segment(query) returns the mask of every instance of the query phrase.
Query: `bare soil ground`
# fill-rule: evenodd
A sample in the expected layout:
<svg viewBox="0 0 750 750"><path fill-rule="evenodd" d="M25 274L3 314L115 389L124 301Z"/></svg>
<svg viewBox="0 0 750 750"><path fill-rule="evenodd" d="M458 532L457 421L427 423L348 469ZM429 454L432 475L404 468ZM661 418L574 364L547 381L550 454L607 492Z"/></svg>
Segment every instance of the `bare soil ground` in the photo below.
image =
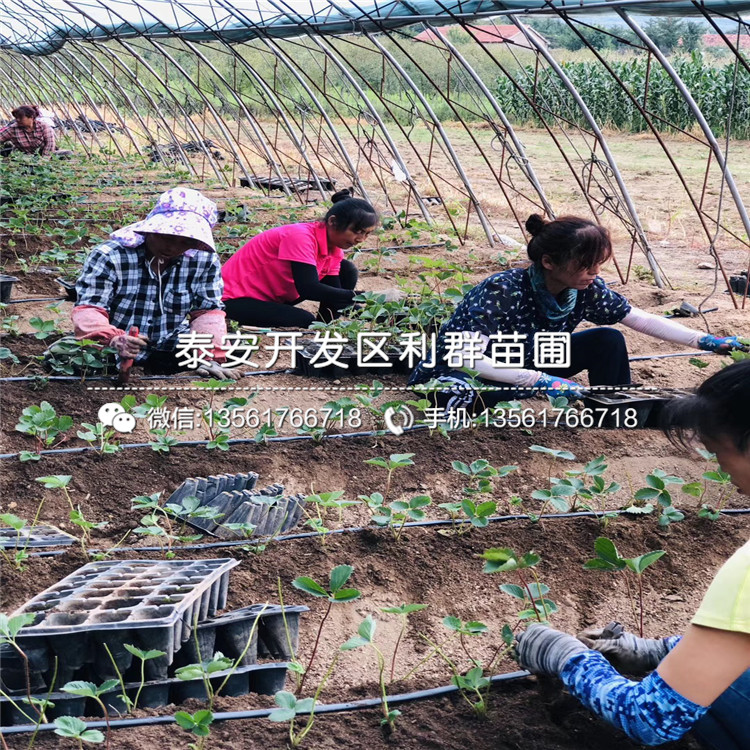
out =
<svg viewBox="0 0 750 750"><path fill-rule="evenodd" d="M441 622L447 614L487 623L490 633L467 642L469 654L487 663L500 645L499 629L505 622L515 626L516 603L497 588L512 579L481 574L480 554L489 547L505 546L542 555L539 573L560 608L552 623L570 632L615 618L636 626L624 582L613 576L582 571L597 536L608 535L627 556L661 548L668 552L646 575L645 633L658 637L684 630L716 568L749 536L748 516L725 516L715 523L697 517L698 500L675 491L675 504L686 513L686 520L662 529L654 516L616 518L606 526L596 519L505 522L458 536L445 527L409 528L397 542L388 529L270 543L263 553L237 548L176 552L178 557L235 556L241 563L232 573L228 608L277 599L277 580L281 580L286 602L310 605L301 628L300 661L308 660L325 606L291 588L291 580L302 574L324 581L333 565L354 564L353 584L363 592L358 602L333 608L309 680L319 680L339 647L368 613L379 619L378 642L390 660L401 627L397 617L380 613L380 607L416 602L430 605L414 616L400 646L393 693L448 684L451 672L434 657L406 681L401 679L430 652L424 637L441 642L449 636ZM346 499L385 490L385 471L364 463L368 458L413 452L414 466L395 473L388 500L431 495L428 519L446 519L438 504L456 499L465 483L450 463L485 458L495 466L514 465L519 469L496 483L492 497L501 513L518 510L511 498L521 497L523 510L537 513L542 505L530 493L548 486L549 479L603 454L608 458L607 478L623 486L607 500L606 509L622 508L655 467L688 480L698 480L708 465L651 430L560 429L538 426L528 429L480 429L451 433L450 439L423 432L395 436L233 446L228 452L181 446L161 455L144 446L105 456L92 453L44 456L38 463L4 459L2 477L2 508L31 519L43 500L39 519L76 533L63 493L42 488L36 477L71 474L70 495L87 519L108 524L93 533L92 548L109 549L130 532L118 557L159 557L159 552L137 552L149 543L132 532L141 518L129 505L133 496L174 490L185 477L256 470L264 483L283 482L290 493L343 490ZM530 680L494 690L487 720L477 720L458 696L404 706L399 731L386 741L380 731L377 711L320 718L307 742L309 748L364 747L515 749L629 748L635 746L550 686ZM749 311L735 308L720 284L714 290L714 271L696 268L709 257L705 245L662 160L647 140L625 137L613 141L638 204L648 206L646 219L658 258L674 287L659 291L648 278L615 287L641 308L660 314L686 301L720 309L684 324L721 335L750 333ZM61 448L85 445L74 434L83 422L95 422L99 406L125 396L105 382L2 382L2 451L34 450L35 442L14 429L22 408L45 399L73 419L74 428ZM282 406L319 409L353 385L377 379L393 389L387 398L409 398L405 377L389 373L325 380L284 373L289 361L280 360L277 375L243 378L232 395L252 395L251 407L261 411ZM466 265L465 280L473 283L498 270L497 253L473 227L467 244L447 254L443 248L404 250L375 273L367 255L359 256L363 289L381 290L422 271L421 255ZM78 546L55 558L31 558L24 573L2 563L1 609L7 613L88 561ZM54 265L33 260L57 242L45 233L3 248L3 271L20 277L13 298L57 296ZM3 336L2 341L21 361L4 367L3 376L41 374L37 358L48 343L31 337L30 317L56 318L65 330L70 303L60 302L56 313L35 302L14 305L4 313L18 315L21 336ZM721 367L720 357L704 356L707 367L699 370L684 357L633 362L633 380L649 386L692 388ZM369 656L356 652L344 655L320 698L326 703L376 695L376 664ZM284 747L285 728L257 721L216 725L209 743L210 748ZM284 215L299 220L319 215L320 206L302 209L237 190L209 190L218 201L242 199L254 210L248 234ZM185 380L147 381L136 369L130 387L140 404L149 392L168 396L167 406L201 410L209 397ZM550 197L562 211L581 211L565 175L549 156L544 134L529 130L522 135L549 184L560 186ZM174 726L122 731L113 734L113 748L184 747L188 736ZM680 349L626 330L632 356L676 352ZM330 529L369 524L369 512L361 504L325 518ZM435 243L443 237L439 227L412 236L394 231L380 237L382 245ZM692 181L702 180L701 161L691 142L674 140ZM218 710L241 710L271 705L268 697L249 696L218 701ZM719 251L729 273L747 266L747 253L725 242ZM741 185L750 180L750 144L732 144ZM572 451L576 461L555 463L528 449L534 444ZM523 239L498 201L494 219L499 230ZM445 651L465 670L471 662L455 639ZM228 248L241 246L243 238L222 227L217 234ZM472 176L481 190L491 193L493 184L475 163ZM207 431L199 425L174 435L182 439L204 439ZM121 442L148 440L145 420ZM748 499L733 494L726 506L741 509ZM237 428L231 436L252 438L257 429ZM504 658L495 671L512 671L515 664ZM57 748L58 739L46 736L37 744ZM704 502L717 500L717 490L710 485ZM604 278L617 281L616 269L608 267ZM297 430L286 426L278 432L292 436ZM469 160L468 144L457 143ZM687 739L673 747L693 748ZM362 428L374 426L366 416Z"/></svg>

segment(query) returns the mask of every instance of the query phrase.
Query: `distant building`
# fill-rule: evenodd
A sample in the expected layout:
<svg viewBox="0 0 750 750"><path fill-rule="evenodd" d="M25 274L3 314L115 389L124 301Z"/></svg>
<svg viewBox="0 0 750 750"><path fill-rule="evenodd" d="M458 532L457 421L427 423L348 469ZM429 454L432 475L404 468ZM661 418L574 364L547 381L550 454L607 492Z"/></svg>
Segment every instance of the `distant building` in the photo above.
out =
<svg viewBox="0 0 750 750"><path fill-rule="evenodd" d="M459 35L468 39L472 37L481 44L507 44L527 48L534 47L527 39L523 31L514 25L478 25L470 24L465 27L458 25L441 26L434 31L426 30L417 35L416 39L421 41L432 42L440 41L440 37L450 38ZM528 26L523 26L529 36L534 38L543 48L548 49L550 44L543 36Z"/></svg>
<svg viewBox="0 0 750 750"><path fill-rule="evenodd" d="M713 48L720 47L728 50L729 48L720 34L704 34L701 39L703 48ZM750 49L750 36L741 33L738 46L742 49ZM737 36L735 32L725 32L725 35L733 46L737 46Z"/></svg>

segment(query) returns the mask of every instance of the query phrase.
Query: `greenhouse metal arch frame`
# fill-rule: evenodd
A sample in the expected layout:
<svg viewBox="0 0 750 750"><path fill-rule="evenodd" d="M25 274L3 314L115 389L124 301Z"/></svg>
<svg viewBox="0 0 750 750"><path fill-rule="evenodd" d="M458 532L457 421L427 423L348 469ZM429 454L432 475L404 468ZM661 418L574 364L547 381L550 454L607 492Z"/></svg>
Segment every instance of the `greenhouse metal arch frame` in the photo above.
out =
<svg viewBox="0 0 750 750"><path fill-rule="evenodd" d="M523 234L523 217L533 210L554 215L544 182L514 128L503 97L440 27L449 23L475 41L480 56L486 56L551 138L593 220L615 219L631 242L626 266L616 258L621 282L629 279L636 249L644 254L658 286L668 284L604 131L566 71L522 22L525 15L542 14L562 19L591 51L623 95L630 100L671 164L701 226L709 256L714 259L738 308L719 250L723 239L750 249L750 219L731 169L728 136L722 145L688 85L632 14L697 16L713 25L738 69L750 72L740 41L750 30L740 14L750 11L750 0L628 0L572 3L540 0L448 2L393 1L382 3L323 0L265 0L258 2L131 0L0 0L0 103L9 110L23 98L51 109L88 155L103 150L147 159L163 145L195 176L209 174L228 185L240 176L249 187L276 188L305 201L311 191L325 197L333 185L355 185L360 193L406 220L412 215L448 226L461 243L467 240L473 223L493 246L512 224ZM588 24L576 18L579 13L616 12L637 38L636 43L648 58L648 71L664 70L698 125L689 132L652 111L604 59L587 36ZM684 133L705 148L705 177L700 185L690 184L661 133L665 128ZM512 68L477 37L477 21L495 28L504 49L521 62ZM478 161L501 195L501 208L475 185L464 162ZM557 83L575 103L576 113L538 86L541 74ZM524 36L525 45L507 38L499 23L513 23ZM443 62L430 73L420 61L425 54ZM737 32L727 32L716 20L733 21ZM459 136L443 127L446 119L459 126ZM444 62L448 84L434 74ZM431 34L417 41L415 24ZM217 148L226 154L227 164L217 162ZM706 198L718 192L718 202Z"/></svg>

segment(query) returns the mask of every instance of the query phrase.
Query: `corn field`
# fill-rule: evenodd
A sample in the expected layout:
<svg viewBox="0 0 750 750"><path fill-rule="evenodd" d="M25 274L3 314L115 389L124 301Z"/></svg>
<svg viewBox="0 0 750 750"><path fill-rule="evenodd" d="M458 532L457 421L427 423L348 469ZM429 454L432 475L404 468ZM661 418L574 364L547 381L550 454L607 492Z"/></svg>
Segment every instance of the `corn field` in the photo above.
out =
<svg viewBox="0 0 750 750"><path fill-rule="evenodd" d="M627 91L623 90L601 63L591 61L562 63L561 67L586 103L594 118L602 126L621 131L635 133L647 130L648 126L639 109L645 109L658 129L664 132L689 131L696 126L696 121L678 90L664 69L654 63L649 67L648 58L644 56L623 61L613 61L608 63ZM672 60L672 65L695 99L716 136L725 135L731 113L731 136L740 139L750 138L750 72L732 63L718 66L707 63L699 52ZM582 113L557 75L549 67L538 71L528 65L517 79L523 91L506 78L497 78L495 91L506 114L514 124L541 126L542 112L554 113L580 126L587 126ZM535 112L526 97L532 98L540 111Z"/></svg>

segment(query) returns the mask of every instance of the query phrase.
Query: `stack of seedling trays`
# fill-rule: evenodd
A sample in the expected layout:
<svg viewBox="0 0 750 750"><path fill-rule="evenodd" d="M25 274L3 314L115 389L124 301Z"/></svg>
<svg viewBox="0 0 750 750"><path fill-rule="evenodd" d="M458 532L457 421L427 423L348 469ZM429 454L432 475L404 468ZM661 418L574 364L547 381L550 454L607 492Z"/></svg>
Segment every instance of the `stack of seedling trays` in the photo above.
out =
<svg viewBox="0 0 750 750"><path fill-rule="evenodd" d="M595 425L607 428L631 429L636 428L658 428L660 415L664 405L674 398L688 396L691 391L674 389L649 391L641 390L635 390L629 391L624 389L616 392L594 393L584 398L584 407L594 410ZM599 424L599 416L605 409L603 420Z"/></svg>
<svg viewBox="0 0 750 750"><path fill-rule="evenodd" d="M254 526L253 537L265 537L285 533L296 526L303 514L304 495L284 496L284 485L276 483L259 490L254 489L258 479L258 473L245 473L212 475L206 478L188 478L172 494L167 501L167 505L181 505L186 498L195 497L199 502L196 511L205 508L216 512L214 518L201 517L195 512L190 516L178 516L201 531L222 538L243 538L244 532L230 529L229 524L249 524Z"/></svg>
<svg viewBox="0 0 750 750"><path fill-rule="evenodd" d="M217 616L217 612L225 607L230 569L239 563L233 559L183 561L107 561L88 564L25 604L11 616L33 612L35 620L21 630L16 642L28 660L28 674L25 661L9 643L0 647L0 686L11 698L0 698L0 718L4 725L26 724L36 716L25 701L28 691L39 700L73 680L86 680L98 685L107 680L123 678L131 700L140 688L141 661L126 648L126 644L144 650L159 650L166 655L144 661L145 680L137 706L147 709L183 701L189 697L207 698L203 679L183 680L174 676L179 667L211 659L216 650L239 664L222 690L223 695L236 696L250 692L273 694L284 687L287 661L257 664L258 656L289 660L298 644L299 616L306 607L280 607L256 605ZM45 713L50 720L63 715L97 715L96 703L76 695L56 692L49 698L55 705ZM119 684L102 698L113 714L126 711ZM229 671L211 674L214 690L222 684Z"/></svg>

